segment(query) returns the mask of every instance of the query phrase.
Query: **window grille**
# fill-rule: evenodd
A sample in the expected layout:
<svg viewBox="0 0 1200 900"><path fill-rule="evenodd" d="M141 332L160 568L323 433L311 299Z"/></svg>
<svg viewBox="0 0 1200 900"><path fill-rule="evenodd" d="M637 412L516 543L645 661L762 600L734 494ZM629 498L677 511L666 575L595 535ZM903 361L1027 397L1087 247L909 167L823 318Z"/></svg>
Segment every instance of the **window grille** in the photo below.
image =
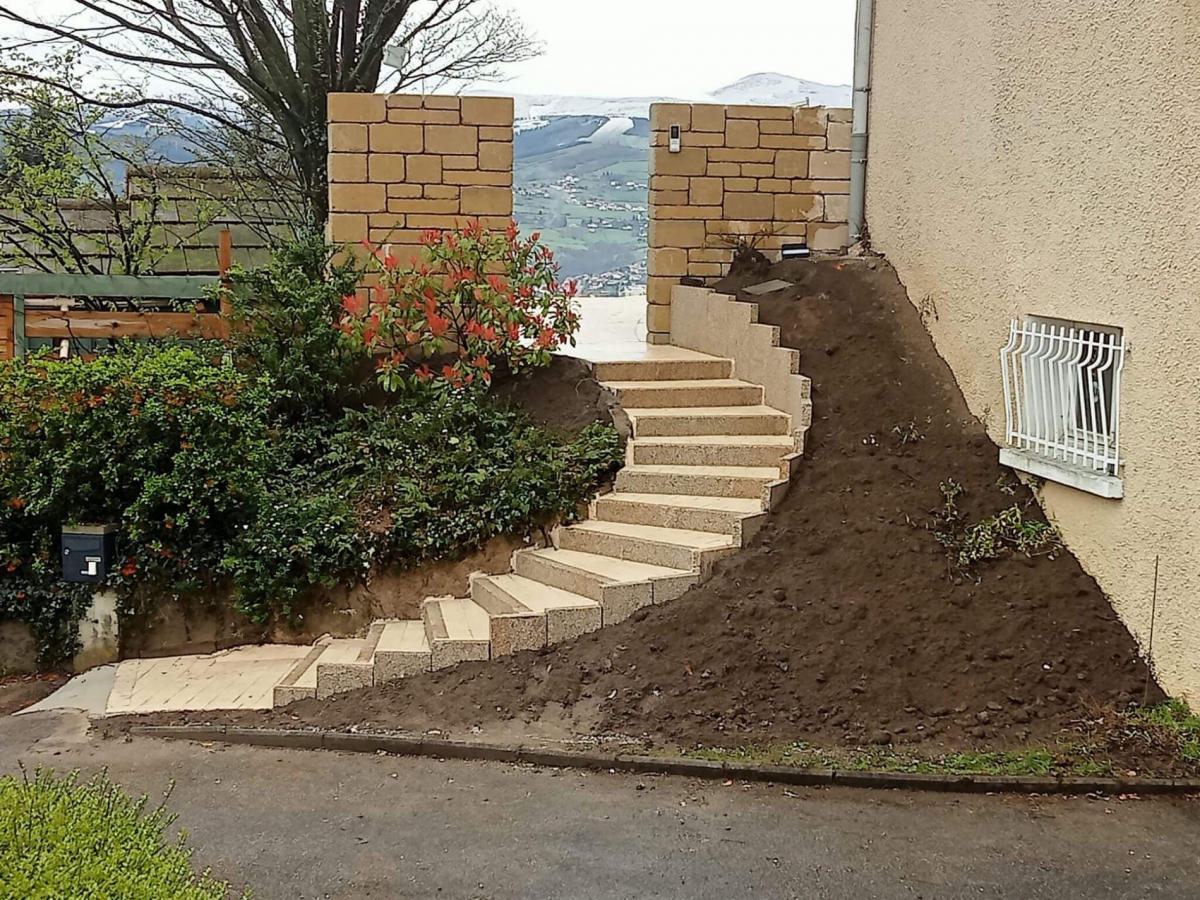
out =
<svg viewBox="0 0 1200 900"><path fill-rule="evenodd" d="M1009 343L1001 351L1006 407L1007 440L1011 446L1065 464L1109 476L1117 476L1120 465L1120 387L1127 346L1120 329L1030 317L1025 323L1013 319Z"/></svg>

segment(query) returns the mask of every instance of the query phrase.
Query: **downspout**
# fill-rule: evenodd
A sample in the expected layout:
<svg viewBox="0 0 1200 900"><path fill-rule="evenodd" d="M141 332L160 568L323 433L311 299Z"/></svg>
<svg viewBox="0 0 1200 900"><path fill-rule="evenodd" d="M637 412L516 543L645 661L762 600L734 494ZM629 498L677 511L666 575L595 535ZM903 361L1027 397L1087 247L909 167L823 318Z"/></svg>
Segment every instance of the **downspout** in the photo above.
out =
<svg viewBox="0 0 1200 900"><path fill-rule="evenodd" d="M849 211L850 242L855 244L862 238L865 222L866 187L868 152L868 127L873 21L873 0L857 0L855 50L852 105L853 109L851 144L851 173Z"/></svg>

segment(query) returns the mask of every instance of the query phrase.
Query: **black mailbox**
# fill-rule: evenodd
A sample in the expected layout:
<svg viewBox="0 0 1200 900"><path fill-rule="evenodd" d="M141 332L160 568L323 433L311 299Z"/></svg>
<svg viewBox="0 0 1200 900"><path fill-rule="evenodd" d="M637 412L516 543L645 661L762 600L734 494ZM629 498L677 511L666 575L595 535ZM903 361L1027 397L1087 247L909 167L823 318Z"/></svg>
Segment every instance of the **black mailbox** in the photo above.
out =
<svg viewBox="0 0 1200 900"><path fill-rule="evenodd" d="M101 584L105 582L116 554L117 524L64 526L62 530L62 557L64 582Z"/></svg>

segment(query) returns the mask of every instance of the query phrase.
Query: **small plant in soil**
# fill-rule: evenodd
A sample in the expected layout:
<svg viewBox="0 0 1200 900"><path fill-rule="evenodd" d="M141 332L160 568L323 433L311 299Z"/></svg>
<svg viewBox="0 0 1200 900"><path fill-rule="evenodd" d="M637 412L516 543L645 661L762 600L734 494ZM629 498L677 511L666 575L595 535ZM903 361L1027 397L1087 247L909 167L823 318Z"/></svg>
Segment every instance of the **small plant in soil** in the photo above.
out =
<svg viewBox="0 0 1200 900"><path fill-rule="evenodd" d="M774 228L766 227L747 234L734 234L722 236L720 241L735 250L729 273L730 277L746 276L757 277L765 277L770 273L771 261L758 249L764 240L774 235Z"/></svg>
<svg viewBox="0 0 1200 900"><path fill-rule="evenodd" d="M963 573L970 573L981 563L998 558L1007 552L1018 552L1030 557L1046 555L1051 557L1062 550L1062 544L1056 530L1046 522L1025 517L1028 506L1014 505L974 524L968 524L966 515L958 508L957 501L965 492L964 486L951 479L939 485L944 499L941 508L935 512L935 537L947 551L953 564Z"/></svg>
<svg viewBox="0 0 1200 900"><path fill-rule="evenodd" d="M897 442L902 446L922 441L926 438L921 432L915 420L910 422L897 424L893 427L892 432L895 437Z"/></svg>

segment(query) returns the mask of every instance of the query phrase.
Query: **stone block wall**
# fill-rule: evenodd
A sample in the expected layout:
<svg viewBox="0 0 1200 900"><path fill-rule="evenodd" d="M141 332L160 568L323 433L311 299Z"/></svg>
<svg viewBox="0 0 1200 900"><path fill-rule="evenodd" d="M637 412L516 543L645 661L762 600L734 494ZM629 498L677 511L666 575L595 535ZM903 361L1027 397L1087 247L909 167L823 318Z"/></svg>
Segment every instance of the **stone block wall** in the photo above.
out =
<svg viewBox="0 0 1200 900"><path fill-rule="evenodd" d="M513 102L511 98L336 93L328 95L330 221L328 231L330 242L354 244L366 239L378 246L387 244L402 261L416 257L422 231L432 228L451 228L477 217L486 228L504 229L513 213Z"/></svg>
<svg viewBox="0 0 1200 900"><path fill-rule="evenodd" d="M851 110L809 107L729 106L699 104L655 104L651 110L648 301L647 326L652 344L669 341L671 290L684 275L716 279L727 272L736 238L758 236L757 246L772 257L783 244L804 241L814 250L837 251L848 245ZM670 126L680 125L681 149L676 154L669 151Z"/></svg>

